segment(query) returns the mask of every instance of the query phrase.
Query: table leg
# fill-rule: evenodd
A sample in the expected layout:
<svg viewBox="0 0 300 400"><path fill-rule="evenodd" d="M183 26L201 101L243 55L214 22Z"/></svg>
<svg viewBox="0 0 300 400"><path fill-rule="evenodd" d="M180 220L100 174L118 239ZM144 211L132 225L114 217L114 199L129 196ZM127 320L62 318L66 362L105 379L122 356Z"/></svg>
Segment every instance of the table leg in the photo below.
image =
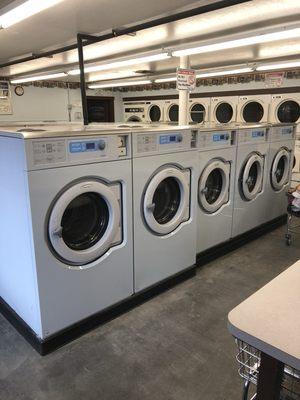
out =
<svg viewBox="0 0 300 400"><path fill-rule="evenodd" d="M257 390L257 395L256 400L279 400L282 381L283 377L284 367L283 363L264 353L261 353L261 361L259 371Z"/></svg>

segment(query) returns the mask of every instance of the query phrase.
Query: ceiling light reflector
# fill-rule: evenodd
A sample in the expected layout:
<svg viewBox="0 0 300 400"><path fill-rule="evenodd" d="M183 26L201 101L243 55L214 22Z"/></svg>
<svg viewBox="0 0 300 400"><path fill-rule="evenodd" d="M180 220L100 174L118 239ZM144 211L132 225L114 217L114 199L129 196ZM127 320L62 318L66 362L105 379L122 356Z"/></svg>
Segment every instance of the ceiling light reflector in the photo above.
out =
<svg viewBox="0 0 300 400"><path fill-rule="evenodd" d="M51 74L38 76L28 77L13 79L10 81L12 84L16 84L30 82L38 81L43 80L52 80L57 78L61 78L67 76L66 73L58 73L54 74Z"/></svg>
<svg viewBox="0 0 300 400"><path fill-rule="evenodd" d="M96 89L107 88L116 87L133 86L140 85L149 84L152 82L149 80L142 80L140 81L130 81L114 83L98 84L89 85L89 88L92 89Z"/></svg>

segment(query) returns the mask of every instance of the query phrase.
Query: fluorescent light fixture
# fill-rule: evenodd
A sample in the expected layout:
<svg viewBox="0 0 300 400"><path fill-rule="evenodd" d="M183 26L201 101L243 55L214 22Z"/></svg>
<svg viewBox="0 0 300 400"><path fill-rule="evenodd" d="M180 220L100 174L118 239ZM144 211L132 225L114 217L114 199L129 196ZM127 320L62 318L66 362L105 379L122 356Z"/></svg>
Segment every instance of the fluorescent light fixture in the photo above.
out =
<svg viewBox="0 0 300 400"><path fill-rule="evenodd" d="M171 77L167 78L161 78L155 79L155 81L153 82L157 83L172 82L177 80L177 78L175 77Z"/></svg>
<svg viewBox="0 0 300 400"><path fill-rule="evenodd" d="M134 58L126 60L118 61L106 64L98 65L97 66L85 67L85 72L88 73L94 72L114 69L133 65L138 64L149 62L163 60L171 57L170 56L166 51L165 53L161 53L142 57ZM77 75L81 74L79 69L75 69L68 72L68 74L73 75Z"/></svg>
<svg viewBox="0 0 300 400"><path fill-rule="evenodd" d="M149 84L152 82L149 80L142 80L140 81L130 81L115 83L97 84L89 85L88 87L91 89L96 89L107 88L116 87L133 86L140 85Z"/></svg>
<svg viewBox="0 0 300 400"><path fill-rule="evenodd" d="M63 0L27 0L22 4L14 8L0 16L0 27L7 28L34 15L57 4Z"/></svg>
<svg viewBox="0 0 300 400"><path fill-rule="evenodd" d="M300 67L300 61L290 61L292 62L281 63L265 65L258 66L256 69L258 71L277 70L291 68Z"/></svg>
<svg viewBox="0 0 300 400"><path fill-rule="evenodd" d="M123 71L125 72L106 73L100 74L96 74L90 77L88 82L94 82L106 80L111 80L115 79L128 78L140 75L133 71Z"/></svg>
<svg viewBox="0 0 300 400"><path fill-rule="evenodd" d="M196 78L202 78L218 76L233 75L237 74L253 72L253 70L254 69L246 67L248 68L244 68L229 70L219 71L211 72L207 72L196 74Z"/></svg>
<svg viewBox="0 0 300 400"><path fill-rule="evenodd" d="M37 76L20 78L14 79L10 81L12 84L16 84L30 82L44 80L52 80L56 78L61 78L67 76L66 73L55 73L57 74L52 74Z"/></svg>
<svg viewBox="0 0 300 400"><path fill-rule="evenodd" d="M300 37L300 28L293 28L295 29L284 30L277 32L252 36L245 38L233 40L207 45L200 46L192 48L175 51L172 52L172 55L177 57L196 54L212 52L216 51L229 49L251 45L281 40Z"/></svg>

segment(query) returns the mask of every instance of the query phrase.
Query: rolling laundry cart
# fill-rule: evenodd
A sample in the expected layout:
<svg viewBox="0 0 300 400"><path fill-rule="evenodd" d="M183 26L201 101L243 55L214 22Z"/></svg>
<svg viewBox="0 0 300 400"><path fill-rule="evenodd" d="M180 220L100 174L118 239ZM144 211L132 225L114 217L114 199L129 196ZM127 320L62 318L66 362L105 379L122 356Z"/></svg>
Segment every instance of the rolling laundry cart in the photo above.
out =
<svg viewBox="0 0 300 400"><path fill-rule="evenodd" d="M287 194L288 203L287 212L287 221L286 232L285 237L286 243L289 247L292 243L292 239L293 235L300 235L300 211L293 211L292 208L292 203L294 199L294 196L289 191ZM300 173L296 174L294 174L291 182L292 186L293 187L294 187L300 184Z"/></svg>
<svg viewBox="0 0 300 400"><path fill-rule="evenodd" d="M246 300L229 313L228 320L228 327L231 334L235 337L238 348L237 358L239 375L244 379L243 400L293 400L300 399L300 343L299 339L300 325L300 293L299 289L300 277L300 260Z"/></svg>

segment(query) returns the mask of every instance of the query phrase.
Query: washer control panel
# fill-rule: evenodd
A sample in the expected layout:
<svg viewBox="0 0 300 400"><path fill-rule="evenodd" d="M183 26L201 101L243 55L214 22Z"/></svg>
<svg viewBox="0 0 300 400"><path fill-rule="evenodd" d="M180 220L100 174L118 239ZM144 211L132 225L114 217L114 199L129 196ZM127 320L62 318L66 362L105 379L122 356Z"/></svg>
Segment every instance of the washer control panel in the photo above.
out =
<svg viewBox="0 0 300 400"><path fill-rule="evenodd" d="M208 148L229 147L235 144L234 138L234 136L235 138L234 131L225 131L203 132L199 131L198 140L198 146L199 150Z"/></svg>
<svg viewBox="0 0 300 400"><path fill-rule="evenodd" d="M158 132L136 133L133 137L133 151L134 155L144 155L159 154L171 152L182 151L188 150L194 148L194 136L191 129L187 129L182 131L175 130L171 132Z"/></svg>
<svg viewBox="0 0 300 400"><path fill-rule="evenodd" d="M242 144L258 142L259 143L267 142L267 129L265 128L259 128L257 129L242 129L237 132L237 139L238 143Z"/></svg>
<svg viewBox="0 0 300 400"><path fill-rule="evenodd" d="M293 140L295 137L295 131L294 126L290 125L292 126L275 126L270 128L269 135L271 141L278 140Z"/></svg>
<svg viewBox="0 0 300 400"><path fill-rule="evenodd" d="M90 163L117 160L123 158L130 158L131 148L130 134L113 135L103 135L99 137L63 138L35 139L26 142L27 154L29 154L28 161L30 168L40 168L53 167L59 165L69 165Z"/></svg>

